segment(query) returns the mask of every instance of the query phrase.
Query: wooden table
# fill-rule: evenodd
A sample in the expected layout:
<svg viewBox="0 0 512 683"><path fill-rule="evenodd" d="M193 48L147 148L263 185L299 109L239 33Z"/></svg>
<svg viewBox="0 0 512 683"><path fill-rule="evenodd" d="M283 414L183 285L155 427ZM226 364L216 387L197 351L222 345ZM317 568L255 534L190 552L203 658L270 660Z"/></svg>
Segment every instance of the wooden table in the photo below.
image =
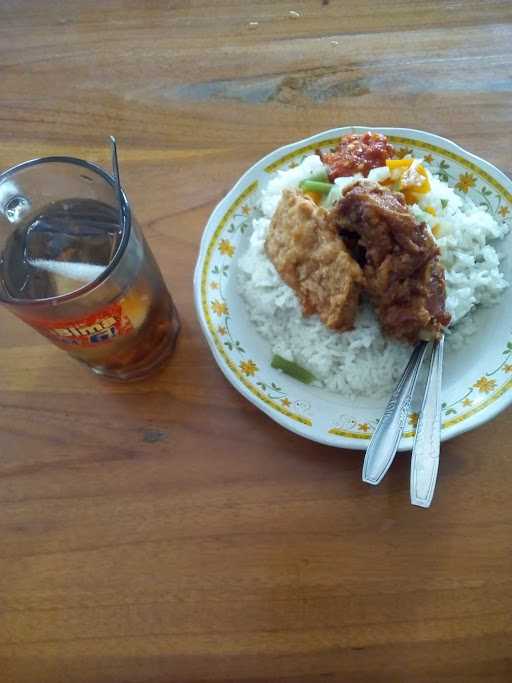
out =
<svg viewBox="0 0 512 683"><path fill-rule="evenodd" d="M183 328L174 360L154 379L125 387L99 380L4 311L0 312L0 679L6 683L149 683L351 681L369 682L512 681L512 503L511 412L443 446L438 493L430 512L409 506L408 457L401 457L378 489L360 483L361 455L309 443L281 429L236 393L217 368L200 333L193 308L192 275L199 239L209 213L245 168L277 146L330 127L354 123L422 128L447 136L512 173L511 8L510 1L384 2L187 0L157 1L4 0L0 9L1 102L0 166L41 155L70 154L109 164L108 134L118 135L123 181L181 311Z"/></svg>

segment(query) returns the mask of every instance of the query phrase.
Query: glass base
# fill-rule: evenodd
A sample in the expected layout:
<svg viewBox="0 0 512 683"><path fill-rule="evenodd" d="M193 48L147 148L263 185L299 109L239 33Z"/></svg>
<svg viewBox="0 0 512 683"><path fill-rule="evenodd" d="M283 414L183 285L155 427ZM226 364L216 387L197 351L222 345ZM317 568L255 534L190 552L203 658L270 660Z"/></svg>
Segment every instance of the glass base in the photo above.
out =
<svg viewBox="0 0 512 683"><path fill-rule="evenodd" d="M174 307L172 322L169 333L159 345L147 356L140 362L135 365L129 366L116 370L110 370L104 367L88 365L88 367L96 374L109 379L126 382L141 380L154 373L164 365L173 354L181 327L180 320L176 308Z"/></svg>

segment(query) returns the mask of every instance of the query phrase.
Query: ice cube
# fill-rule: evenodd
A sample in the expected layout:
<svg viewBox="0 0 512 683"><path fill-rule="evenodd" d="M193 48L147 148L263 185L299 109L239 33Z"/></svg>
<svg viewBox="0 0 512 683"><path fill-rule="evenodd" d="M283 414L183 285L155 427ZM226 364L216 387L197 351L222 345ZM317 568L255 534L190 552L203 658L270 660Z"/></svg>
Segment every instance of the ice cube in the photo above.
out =
<svg viewBox="0 0 512 683"><path fill-rule="evenodd" d="M60 296L68 293L98 278L105 271L105 266L90 264L36 259L28 261L29 265L35 268L52 274L52 284L55 292L54 296Z"/></svg>
<svg viewBox="0 0 512 683"><path fill-rule="evenodd" d="M113 223L112 208L91 200L67 200L50 204L26 229L24 255L29 260L50 260L89 264L92 263L108 265L117 246L119 237L118 221Z"/></svg>
<svg viewBox="0 0 512 683"><path fill-rule="evenodd" d="M92 264L57 261L38 259L33 260L29 260L29 264L34 267L44 270L74 281L80 283L84 284L92 281L99 277L105 269L105 266Z"/></svg>

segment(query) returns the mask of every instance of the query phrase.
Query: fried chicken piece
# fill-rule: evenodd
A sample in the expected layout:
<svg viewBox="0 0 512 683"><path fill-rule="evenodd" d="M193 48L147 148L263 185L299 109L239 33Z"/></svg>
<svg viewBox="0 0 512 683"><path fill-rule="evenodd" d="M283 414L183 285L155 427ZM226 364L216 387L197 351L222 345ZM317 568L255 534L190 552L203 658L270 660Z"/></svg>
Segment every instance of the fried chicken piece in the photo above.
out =
<svg viewBox="0 0 512 683"><path fill-rule="evenodd" d="M336 178L351 176L357 173L367 176L371 169L387 165L385 160L395 157L395 150L384 135L368 131L363 134L349 134L342 137L337 147L329 153L318 152L322 161L328 168L329 179L333 182Z"/></svg>
<svg viewBox="0 0 512 683"><path fill-rule="evenodd" d="M296 293L305 315L317 313L326 326L341 331L353 329L363 277L361 269L348 252L328 211L316 204L297 190L285 190L272 219L265 244L265 251L282 278Z"/></svg>
<svg viewBox="0 0 512 683"><path fill-rule="evenodd" d="M366 289L376 309L384 334L413 344L420 339L430 340L439 338L443 327L449 324L451 318L444 308L446 297L444 271L439 260L439 249L424 223L419 222L410 211L402 194L390 190L377 183L366 180L360 180L345 188L341 199L333 211L342 235L348 234L353 244L356 236L358 247L364 251Z"/></svg>

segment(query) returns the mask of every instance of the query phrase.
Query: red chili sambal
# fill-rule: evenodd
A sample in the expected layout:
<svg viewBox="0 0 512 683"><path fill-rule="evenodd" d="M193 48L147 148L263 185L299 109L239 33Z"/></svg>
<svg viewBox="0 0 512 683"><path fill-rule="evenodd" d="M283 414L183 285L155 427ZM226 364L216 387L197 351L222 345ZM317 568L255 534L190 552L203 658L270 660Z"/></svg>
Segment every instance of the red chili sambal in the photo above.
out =
<svg viewBox="0 0 512 683"><path fill-rule="evenodd" d="M336 178L350 176L359 173L366 177L371 169L386 165L386 160L396 156L394 148L382 134L369 131L363 134L349 134L342 137L337 148L327 153L319 153L323 162L328 168L329 179L332 183Z"/></svg>

